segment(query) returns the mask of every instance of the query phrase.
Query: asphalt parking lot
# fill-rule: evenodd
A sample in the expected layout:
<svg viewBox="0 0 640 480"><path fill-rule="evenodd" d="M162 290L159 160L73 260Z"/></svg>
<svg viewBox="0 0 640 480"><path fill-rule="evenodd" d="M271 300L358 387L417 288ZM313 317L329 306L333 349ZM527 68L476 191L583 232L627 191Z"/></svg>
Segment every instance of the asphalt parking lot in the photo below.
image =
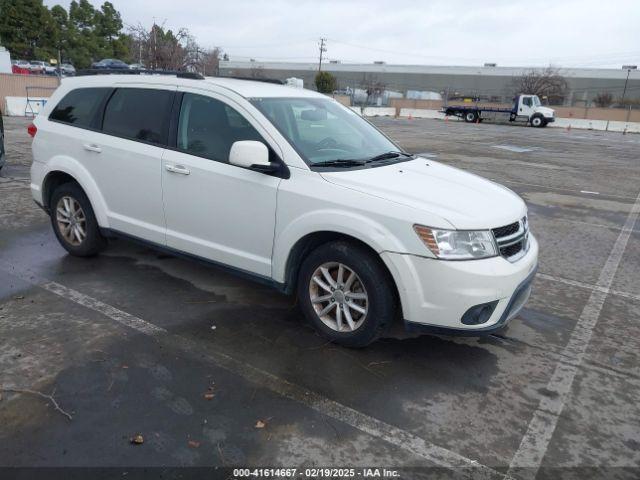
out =
<svg viewBox="0 0 640 480"><path fill-rule="evenodd" d="M531 299L524 310L502 332L482 338L427 336L383 339L363 350L349 350L328 344L303 323L293 299L221 271L118 240L101 256L86 260L68 256L56 240L44 213L32 203L29 191L30 148L24 119L5 118L8 164L0 175L0 388L23 390L22 394L4 390L0 404L0 466L326 466L453 467L473 476L531 478L638 478L640 464L640 135L427 120L373 119L376 124L406 149L492 179L519 193L528 203L531 229L541 244L540 266ZM404 478L416 478L435 472L418 468ZM145 438L142 445L131 444L130 438L139 433ZM60 410L36 391L52 396Z"/></svg>

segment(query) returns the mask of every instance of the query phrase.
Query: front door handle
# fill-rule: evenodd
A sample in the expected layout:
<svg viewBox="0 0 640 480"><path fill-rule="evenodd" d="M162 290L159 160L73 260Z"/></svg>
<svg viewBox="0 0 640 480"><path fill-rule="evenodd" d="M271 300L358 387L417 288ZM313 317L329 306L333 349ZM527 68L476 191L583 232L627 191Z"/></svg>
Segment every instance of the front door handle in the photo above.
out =
<svg viewBox="0 0 640 480"><path fill-rule="evenodd" d="M190 174L190 170L184 166L182 165L175 165L165 164L165 169L170 172L184 175L188 175Z"/></svg>
<svg viewBox="0 0 640 480"><path fill-rule="evenodd" d="M95 144L83 144L83 146L85 150L97 153L101 153L102 152L101 147Z"/></svg>

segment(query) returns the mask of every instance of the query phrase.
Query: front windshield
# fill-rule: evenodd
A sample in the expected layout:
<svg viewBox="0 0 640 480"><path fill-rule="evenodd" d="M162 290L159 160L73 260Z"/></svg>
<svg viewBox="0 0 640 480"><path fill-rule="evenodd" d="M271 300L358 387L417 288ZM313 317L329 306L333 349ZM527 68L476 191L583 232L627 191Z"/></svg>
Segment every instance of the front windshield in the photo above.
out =
<svg viewBox="0 0 640 480"><path fill-rule="evenodd" d="M541 102L538 96L536 95L535 95L532 97L533 101L533 105L536 106L536 107L541 105Z"/></svg>
<svg viewBox="0 0 640 480"><path fill-rule="evenodd" d="M374 127L351 110L330 99L312 98L259 98L251 101L276 127L308 164L312 165L316 163L334 160L365 160L387 152L401 150Z"/></svg>

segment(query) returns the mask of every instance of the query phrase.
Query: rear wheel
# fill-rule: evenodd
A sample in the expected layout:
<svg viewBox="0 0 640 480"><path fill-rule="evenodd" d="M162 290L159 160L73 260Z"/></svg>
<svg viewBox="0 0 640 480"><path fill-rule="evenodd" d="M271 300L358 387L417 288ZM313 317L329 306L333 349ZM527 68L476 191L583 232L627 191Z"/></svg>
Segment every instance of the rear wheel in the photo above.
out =
<svg viewBox="0 0 640 480"><path fill-rule="evenodd" d="M365 249L354 244L344 241L336 241L318 247L303 261L298 278L298 299L305 316L319 333L332 342L351 347L363 347L375 341L393 320L397 309L397 303L392 282L380 259Z"/></svg>
<svg viewBox="0 0 640 480"><path fill-rule="evenodd" d="M107 241L101 234L91 205L84 191L76 183L67 183L60 186L53 192L50 204L50 214L53 228L59 242L71 255L84 257L96 255L106 247Z"/></svg>
<svg viewBox="0 0 640 480"><path fill-rule="evenodd" d="M464 116L464 120L468 123L473 123L477 121L478 116L477 112L469 111L467 112L466 112Z"/></svg>

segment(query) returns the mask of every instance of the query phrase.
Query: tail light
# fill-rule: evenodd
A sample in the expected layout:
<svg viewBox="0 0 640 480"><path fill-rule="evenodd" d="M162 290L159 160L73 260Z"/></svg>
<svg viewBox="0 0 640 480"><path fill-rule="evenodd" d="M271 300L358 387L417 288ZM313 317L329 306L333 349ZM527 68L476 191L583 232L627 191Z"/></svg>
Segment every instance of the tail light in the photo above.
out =
<svg viewBox="0 0 640 480"><path fill-rule="evenodd" d="M35 137L35 136L37 132L37 127L32 123L27 127L27 131L28 133L31 137Z"/></svg>

